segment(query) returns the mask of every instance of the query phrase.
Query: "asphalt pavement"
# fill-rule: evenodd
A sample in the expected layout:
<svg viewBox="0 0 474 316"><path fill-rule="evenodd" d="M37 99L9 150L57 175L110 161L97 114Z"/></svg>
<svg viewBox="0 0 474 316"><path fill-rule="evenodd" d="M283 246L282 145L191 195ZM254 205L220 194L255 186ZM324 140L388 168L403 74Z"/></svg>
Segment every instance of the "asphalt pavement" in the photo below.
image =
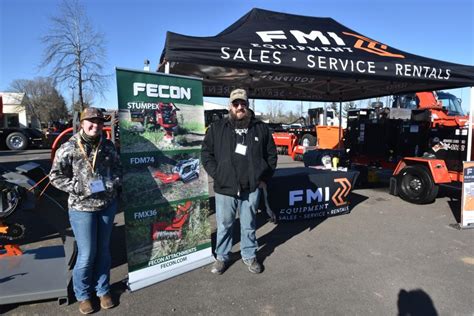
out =
<svg viewBox="0 0 474 316"><path fill-rule="evenodd" d="M460 205L458 197L450 195L441 197L429 205L412 205L388 194L388 188L356 189L351 195L352 210L350 214L325 219L273 224L267 221L266 213L258 213L258 225L259 257L265 267L261 275L250 274L239 258L239 244L237 239L233 249L235 261L222 276L210 274L210 266L206 266L135 292L128 292L123 282L127 276L123 213L117 214L112 240L112 265L111 280L113 292L119 305L110 311L100 311L95 314L138 315L474 315L474 230L459 230L453 227L459 219ZM0 311L8 315L78 315L78 304L71 298L71 305L61 306L54 300L0 306ZM58 236L45 222L37 229L41 239L35 240L35 234L29 235L25 248L57 242ZM279 156L279 167L302 166L283 156ZM0 152L0 162L3 167L10 156ZM1 292L8 288L1 283L8 282L0 279Z"/></svg>

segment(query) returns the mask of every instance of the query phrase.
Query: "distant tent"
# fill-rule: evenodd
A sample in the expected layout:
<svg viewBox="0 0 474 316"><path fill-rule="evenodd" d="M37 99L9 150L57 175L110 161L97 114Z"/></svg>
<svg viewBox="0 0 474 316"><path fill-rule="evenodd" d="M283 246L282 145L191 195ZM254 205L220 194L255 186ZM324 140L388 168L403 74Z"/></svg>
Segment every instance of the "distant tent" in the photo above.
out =
<svg viewBox="0 0 474 316"><path fill-rule="evenodd" d="M233 87L246 87L251 98L267 99L325 101L345 101L369 98L399 93L457 88L474 85L474 67L431 59L404 52L366 37L350 29L330 18L319 18L287 14L258 9L253 9L248 13L218 35L211 37L194 37L168 32L165 46L161 59L160 71L164 70L165 61L169 63L170 73L194 76L203 78L204 96L214 96L227 97Z"/></svg>

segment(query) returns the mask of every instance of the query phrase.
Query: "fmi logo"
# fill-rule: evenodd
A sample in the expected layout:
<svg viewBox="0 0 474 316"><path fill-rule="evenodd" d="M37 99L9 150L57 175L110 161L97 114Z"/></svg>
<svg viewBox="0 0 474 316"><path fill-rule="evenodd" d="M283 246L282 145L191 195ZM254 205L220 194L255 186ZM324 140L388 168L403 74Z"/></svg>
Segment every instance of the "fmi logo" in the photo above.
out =
<svg viewBox="0 0 474 316"><path fill-rule="evenodd" d="M289 191L289 205L294 206L296 202L304 202L309 205L314 201L321 202L325 202L329 201L330 194L330 190L329 186L324 188L318 188L314 191L311 189Z"/></svg>
<svg viewBox="0 0 474 316"><path fill-rule="evenodd" d="M331 45L331 39L333 43L339 46L345 46L344 42L336 33L332 32L327 32L324 34L320 31L314 30L308 33L303 32L298 30L289 30L290 34L296 39L299 44L308 44L308 40L313 42L317 40L323 45ZM275 30L273 31L260 31L256 33L261 39L264 43L271 43L275 40L283 40L288 38L283 30Z"/></svg>
<svg viewBox="0 0 474 316"><path fill-rule="evenodd" d="M336 206L341 206L347 204L347 197L352 187L350 181L346 178L337 178L333 180L340 185L332 196L330 194L330 187L318 188L314 191L311 189L301 190L297 190L289 191L289 206L294 206L298 202L303 202L308 205L312 204L313 201L320 202L327 202L331 199Z"/></svg>
<svg viewBox="0 0 474 316"><path fill-rule="evenodd" d="M307 44L310 42L318 42L322 45L329 45L346 46L346 44L342 38L335 32L322 32L317 30L313 30L309 32L303 32L299 30L290 30L289 32L299 44ZM348 32L342 32L342 34L357 38L354 48L384 57L405 58L405 56L401 54L396 54L388 51L387 45L380 43L376 41L360 35ZM282 30L274 30L270 31L260 31L256 33L264 43L272 43L277 40L287 40L288 38L286 32Z"/></svg>

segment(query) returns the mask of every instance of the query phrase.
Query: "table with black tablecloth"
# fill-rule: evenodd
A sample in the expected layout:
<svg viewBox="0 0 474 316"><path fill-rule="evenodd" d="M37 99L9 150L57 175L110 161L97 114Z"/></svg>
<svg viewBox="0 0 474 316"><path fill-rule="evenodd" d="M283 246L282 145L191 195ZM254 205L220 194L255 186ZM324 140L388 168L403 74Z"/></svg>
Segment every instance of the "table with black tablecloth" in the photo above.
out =
<svg viewBox="0 0 474 316"><path fill-rule="evenodd" d="M287 221L325 217L349 213L351 211L350 204L350 194L354 185L358 175L358 171L337 171L316 169L308 167L301 167L297 168L289 168L277 169L272 179L267 183L268 199L269 205L279 221Z"/></svg>

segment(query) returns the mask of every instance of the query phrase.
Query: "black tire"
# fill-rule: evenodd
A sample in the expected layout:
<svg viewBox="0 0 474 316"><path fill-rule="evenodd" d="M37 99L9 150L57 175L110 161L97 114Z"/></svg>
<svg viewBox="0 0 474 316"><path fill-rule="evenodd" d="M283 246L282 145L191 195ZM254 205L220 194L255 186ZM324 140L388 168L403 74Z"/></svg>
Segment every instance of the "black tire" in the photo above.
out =
<svg viewBox="0 0 474 316"><path fill-rule="evenodd" d="M28 146L28 140L26 136L20 132L14 132L10 134L9 134L6 139L6 143L7 147L11 150L23 150L27 148Z"/></svg>
<svg viewBox="0 0 474 316"><path fill-rule="evenodd" d="M416 204L425 204L433 202L437 196L439 188L434 182L430 172L427 167L420 165L416 165L412 166L407 166L400 171L398 178L398 188L399 196L404 200Z"/></svg>
<svg viewBox="0 0 474 316"><path fill-rule="evenodd" d="M301 140L301 145L303 146L316 146L317 141L316 137L310 134L304 134ZM306 145L305 144L306 142Z"/></svg>

